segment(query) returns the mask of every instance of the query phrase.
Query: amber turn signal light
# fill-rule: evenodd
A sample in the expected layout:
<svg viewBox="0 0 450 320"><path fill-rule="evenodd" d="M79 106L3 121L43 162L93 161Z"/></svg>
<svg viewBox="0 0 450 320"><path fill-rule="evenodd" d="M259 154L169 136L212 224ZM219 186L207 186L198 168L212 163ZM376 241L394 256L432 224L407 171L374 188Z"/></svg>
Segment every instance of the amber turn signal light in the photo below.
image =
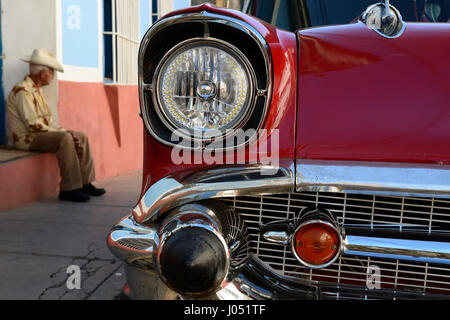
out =
<svg viewBox="0 0 450 320"><path fill-rule="evenodd" d="M341 244L341 238L339 232L329 223L321 221L313 221L301 225L295 232L292 243L295 254L300 261L307 266L314 268L322 268L332 263L337 257L339 253Z"/></svg>

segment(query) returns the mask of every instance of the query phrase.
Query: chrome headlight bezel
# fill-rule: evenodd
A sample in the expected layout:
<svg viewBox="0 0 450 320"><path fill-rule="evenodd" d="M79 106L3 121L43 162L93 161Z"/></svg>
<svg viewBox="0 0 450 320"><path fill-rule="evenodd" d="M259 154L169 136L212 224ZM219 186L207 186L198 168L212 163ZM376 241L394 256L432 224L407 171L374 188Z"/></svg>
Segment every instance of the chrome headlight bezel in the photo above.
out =
<svg viewBox="0 0 450 320"><path fill-rule="evenodd" d="M256 76L252 66L247 57L237 48L228 42L218 39L209 37L207 38L194 38L188 39L178 44L169 50L161 60L156 68L153 78L154 88L153 100L156 111L161 120L169 130L187 140L200 140L203 142L218 141L224 139L243 127L247 122L255 107L256 103ZM199 46L213 47L223 51L235 58L241 65L244 69L248 82L248 92L245 105L236 118L223 128L208 131L206 130L183 127L176 123L168 113L162 101L160 91L161 91L163 71L172 59L182 52Z"/></svg>
<svg viewBox="0 0 450 320"><path fill-rule="evenodd" d="M146 131L159 143L171 147L186 149L202 149L211 145L215 141L202 143L195 139L185 144L186 140L180 140L180 136L175 136L162 120L157 112L157 106L155 102L156 86L154 79L156 69L169 50L187 39L199 38L204 39L216 38L226 42L239 49L249 62L256 76L256 84L253 89L256 103L252 106L253 112L248 114L249 119L244 119L245 124L241 131L249 133L243 138L236 135L239 131L220 141L222 151L241 148L248 145L258 137L258 130L262 128L266 122L272 97L272 83L273 79L272 58L270 47L263 36L255 27L244 21L236 18L206 11L201 12L185 13L165 18L158 21L149 29L143 38L139 49L138 70L138 81L140 112Z"/></svg>

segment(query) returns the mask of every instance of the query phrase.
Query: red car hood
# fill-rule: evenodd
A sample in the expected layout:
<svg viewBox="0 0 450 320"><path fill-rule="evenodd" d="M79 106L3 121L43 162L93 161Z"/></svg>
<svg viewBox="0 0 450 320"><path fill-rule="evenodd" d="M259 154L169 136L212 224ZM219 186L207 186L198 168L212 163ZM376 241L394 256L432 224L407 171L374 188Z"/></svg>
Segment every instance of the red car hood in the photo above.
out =
<svg viewBox="0 0 450 320"><path fill-rule="evenodd" d="M408 24L403 35L395 39L387 39L370 30L362 22L349 25L315 28L298 32L299 52L298 107L296 142L296 158L308 159L439 163L450 164L450 24Z"/></svg>

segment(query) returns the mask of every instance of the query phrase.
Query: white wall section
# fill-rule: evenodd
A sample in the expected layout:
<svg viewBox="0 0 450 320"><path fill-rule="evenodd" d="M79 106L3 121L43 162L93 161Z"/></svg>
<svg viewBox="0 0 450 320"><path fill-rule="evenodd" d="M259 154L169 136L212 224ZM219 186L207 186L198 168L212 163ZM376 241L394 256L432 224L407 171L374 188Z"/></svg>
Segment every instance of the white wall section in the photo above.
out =
<svg viewBox="0 0 450 320"><path fill-rule="evenodd" d="M80 29L72 29L75 31L82 31L83 24L92 25L95 23L96 29L97 46L98 50L92 50L92 52L86 52L87 56L92 59L96 59L96 67L90 67L82 66L83 63L78 63L81 65L74 65L64 64L65 72L59 75L58 79L61 80L79 82L103 82L103 0L88 0L96 3L97 9L97 16L86 15L82 12L88 8L81 6L77 7L81 10L78 13L72 10L63 10L63 4L66 9L77 4L77 0L67 0L63 3L62 0L52 0L56 2L56 21L57 57L63 63L68 52L64 52L64 42L71 39L64 39L62 35L67 36L67 32L63 32L63 28L68 28L68 26L80 26ZM83 42L72 45L84 46ZM95 21L86 21L86 19L98 19ZM84 48L86 51L90 48ZM92 32L92 27L89 31ZM90 64L93 64L91 60Z"/></svg>
<svg viewBox="0 0 450 320"><path fill-rule="evenodd" d="M3 80L5 97L6 100L14 84L23 79L28 73L28 64L19 59L31 55L35 48L42 48L51 51L55 53L57 47L56 32L55 28L56 22L56 0L41 0L37 1L21 0L15 0L13 1L2 1L2 35L4 58ZM57 121L57 115L58 87L57 82L53 80L53 83L44 88L44 94L54 114L55 121Z"/></svg>

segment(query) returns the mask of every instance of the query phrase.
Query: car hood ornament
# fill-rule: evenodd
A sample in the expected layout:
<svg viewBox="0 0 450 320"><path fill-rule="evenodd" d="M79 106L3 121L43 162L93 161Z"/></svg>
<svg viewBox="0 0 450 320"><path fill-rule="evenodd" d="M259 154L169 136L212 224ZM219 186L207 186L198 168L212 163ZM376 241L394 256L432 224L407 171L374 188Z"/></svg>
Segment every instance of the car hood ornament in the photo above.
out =
<svg viewBox="0 0 450 320"><path fill-rule="evenodd" d="M403 32L406 26L399 11L394 7L389 4L389 0L385 0L385 1L371 6L366 9L361 18L362 22L366 24L368 28L373 30L384 37L389 38L396 38L400 36Z"/></svg>

